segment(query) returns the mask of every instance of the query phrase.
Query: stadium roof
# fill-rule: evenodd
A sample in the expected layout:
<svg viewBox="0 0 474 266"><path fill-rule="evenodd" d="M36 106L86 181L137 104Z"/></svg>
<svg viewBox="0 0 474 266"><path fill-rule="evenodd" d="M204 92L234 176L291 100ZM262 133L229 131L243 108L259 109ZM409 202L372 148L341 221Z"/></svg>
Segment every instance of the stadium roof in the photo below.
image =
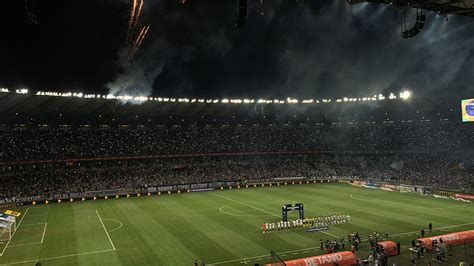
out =
<svg viewBox="0 0 474 266"><path fill-rule="evenodd" d="M457 110L448 104L435 109L429 104L423 105L426 101L389 101L336 104L260 104L256 103L250 104L196 103L162 102L148 101L137 104L116 100L102 99L89 99L69 97L40 96L27 94L5 93L0 93L0 123L5 125L26 124L38 125L43 124L129 124L218 124L261 123L265 124L280 123L318 123L379 121L447 119L455 121L458 115Z"/></svg>

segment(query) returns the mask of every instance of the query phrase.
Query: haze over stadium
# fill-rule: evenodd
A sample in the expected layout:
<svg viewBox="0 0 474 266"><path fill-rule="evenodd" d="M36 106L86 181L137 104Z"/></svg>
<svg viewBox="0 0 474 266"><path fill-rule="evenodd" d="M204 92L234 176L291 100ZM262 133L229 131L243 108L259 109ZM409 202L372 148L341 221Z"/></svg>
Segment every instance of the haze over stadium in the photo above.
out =
<svg viewBox="0 0 474 266"><path fill-rule="evenodd" d="M474 0L353 1L263 0L136 0L58 1L26 0L1 3L0 82L0 265L423 265L474 265L474 57Z"/></svg>

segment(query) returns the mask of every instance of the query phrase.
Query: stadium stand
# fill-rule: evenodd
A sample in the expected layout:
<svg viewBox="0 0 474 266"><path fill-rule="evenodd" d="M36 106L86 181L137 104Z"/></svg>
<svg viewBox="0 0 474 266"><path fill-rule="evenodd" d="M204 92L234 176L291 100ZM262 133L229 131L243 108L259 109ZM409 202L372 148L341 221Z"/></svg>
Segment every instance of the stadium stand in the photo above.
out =
<svg viewBox="0 0 474 266"><path fill-rule="evenodd" d="M368 113L363 107L355 109L361 113L339 113L340 109L321 115L315 110L307 108L295 115L292 107L269 108L258 114L249 115L249 108L234 107L225 122L224 106L210 108L205 111L196 107L170 107L177 117L160 119L168 114L164 107L155 113L149 105L139 106L126 104L119 107L116 102L91 100L95 108L87 109L84 104L74 107L73 103L87 99L49 98L50 105L45 105L43 97L19 95L3 96L0 101L24 103L0 108L3 117L9 117L0 128L0 201L5 202L40 200L95 194L90 191L119 190L144 191L170 185L230 182L241 184L283 177L302 177L308 180L346 178L354 178L445 187L467 192L473 188L473 161L470 148L474 146L474 124L459 123L448 118L452 110L444 114L426 113L419 117L419 111L398 114L388 118L381 108ZM128 116L119 122L103 121L104 117L111 117L119 111ZM91 122L84 124L75 120L76 115ZM146 109L150 114L129 115ZM76 111L67 113L69 107Z"/></svg>

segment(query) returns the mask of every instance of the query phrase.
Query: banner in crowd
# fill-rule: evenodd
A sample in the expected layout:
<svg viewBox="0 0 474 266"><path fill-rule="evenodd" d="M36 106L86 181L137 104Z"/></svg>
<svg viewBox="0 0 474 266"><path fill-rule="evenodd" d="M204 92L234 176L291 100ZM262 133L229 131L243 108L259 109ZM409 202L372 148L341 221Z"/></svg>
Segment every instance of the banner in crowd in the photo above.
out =
<svg viewBox="0 0 474 266"><path fill-rule="evenodd" d="M18 217L22 214L20 212L9 210L7 210L3 213L5 214L17 217Z"/></svg>
<svg viewBox="0 0 474 266"><path fill-rule="evenodd" d="M461 104L462 112L462 121L465 122L474 122L474 99L464 99L466 100L462 100Z"/></svg>
<svg viewBox="0 0 474 266"><path fill-rule="evenodd" d="M433 190L433 194L447 197L455 197L455 193L451 191L437 190Z"/></svg>
<svg viewBox="0 0 474 266"><path fill-rule="evenodd" d="M396 188L401 192L415 192L415 188L413 186L405 185L398 185Z"/></svg>

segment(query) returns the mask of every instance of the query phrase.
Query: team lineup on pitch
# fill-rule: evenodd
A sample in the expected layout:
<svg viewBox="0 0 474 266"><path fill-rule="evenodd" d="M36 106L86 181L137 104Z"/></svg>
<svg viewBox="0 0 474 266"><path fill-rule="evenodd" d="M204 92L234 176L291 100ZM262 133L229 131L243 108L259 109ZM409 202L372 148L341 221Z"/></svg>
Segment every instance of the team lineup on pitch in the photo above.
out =
<svg viewBox="0 0 474 266"><path fill-rule="evenodd" d="M474 228L474 223L471 218L474 214L474 206L470 203L430 197L354 187L344 184L313 184L291 185L280 187L250 188L198 193L189 193L133 198L125 198L31 206L21 208L22 214L11 240L1 245L0 264L15 265L30 265L41 261L44 265L87 264L116 265L145 264L190 265L196 258L210 265L228 265L266 263L270 262L270 251L275 251L284 259L314 256L325 253L319 246L320 239L340 240L352 232L362 234L361 253L368 253L367 236L373 232L383 232L388 238L402 243L402 254L395 260L408 261L408 248L411 240L418 237L420 230L430 222L434 223L433 234L466 230ZM278 231L261 234L261 222L281 221L281 203L294 201L304 202L307 216L321 216L347 212L351 217L351 222L327 226L328 230L316 232L307 232L302 228ZM289 220L297 219L297 214L289 213ZM391 212L397 212L397 216L387 216Z"/></svg>

